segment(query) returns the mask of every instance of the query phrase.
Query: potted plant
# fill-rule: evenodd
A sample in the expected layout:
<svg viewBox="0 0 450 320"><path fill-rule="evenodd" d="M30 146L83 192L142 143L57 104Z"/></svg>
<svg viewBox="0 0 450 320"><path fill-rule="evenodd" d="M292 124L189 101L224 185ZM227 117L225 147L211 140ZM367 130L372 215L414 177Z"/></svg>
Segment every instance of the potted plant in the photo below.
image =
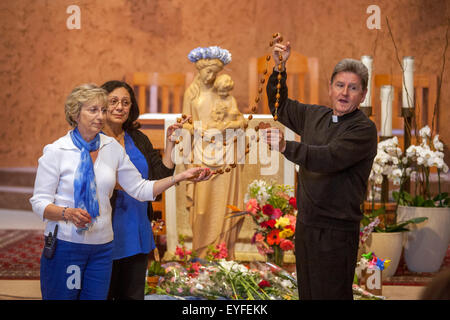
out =
<svg viewBox="0 0 450 320"><path fill-rule="evenodd" d="M404 164L403 177L411 177L415 182L412 195L401 187L399 192L392 193L398 204L398 216L403 219L409 219L421 216L429 218L426 222L416 225L408 235L405 246L404 256L408 269L415 272L437 272L440 268L448 247L450 239L450 198L447 192L441 192L441 173L448 173L448 166L444 161L443 144L439 139L438 133L432 138L430 127L426 126L419 131L420 145L411 145L406 151L402 163ZM432 171L436 171L438 188L437 194L433 195L430 186L430 178Z"/></svg>
<svg viewBox="0 0 450 320"><path fill-rule="evenodd" d="M408 226L412 225L425 221L426 217L416 217L405 219L399 218L396 211L397 205L394 203L388 203L388 195L387 186L390 181L395 185L401 185L403 174L402 150L399 148L397 136L378 143L377 154L375 158L369 178L369 192L370 205L366 206L367 212L366 211L361 222L362 228L360 240L363 247L363 251L370 252L375 252L377 256L391 260L390 267L383 272L383 278L389 277L394 275L399 263L403 247L404 235L404 231L409 231ZM377 189L382 191L377 203L375 202L377 197Z"/></svg>
<svg viewBox="0 0 450 320"><path fill-rule="evenodd" d="M166 273L164 268L161 265L159 261L153 260L147 270L147 285L149 290L148 291L152 293L155 292L155 289L159 282L160 278L165 276Z"/></svg>

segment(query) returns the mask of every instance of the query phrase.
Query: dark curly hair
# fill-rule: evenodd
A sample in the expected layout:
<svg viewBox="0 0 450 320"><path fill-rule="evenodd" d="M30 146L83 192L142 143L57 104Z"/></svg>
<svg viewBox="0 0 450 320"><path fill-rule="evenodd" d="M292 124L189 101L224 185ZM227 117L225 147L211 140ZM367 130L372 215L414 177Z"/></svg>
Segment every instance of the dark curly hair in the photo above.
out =
<svg viewBox="0 0 450 320"><path fill-rule="evenodd" d="M123 123L122 127L124 131L139 129L140 125L136 120L137 120L139 116L139 109L135 95L133 89L125 82L117 80L112 80L104 83L101 87L109 94L113 91L118 88L125 88L128 92L130 96L131 104L128 119Z"/></svg>

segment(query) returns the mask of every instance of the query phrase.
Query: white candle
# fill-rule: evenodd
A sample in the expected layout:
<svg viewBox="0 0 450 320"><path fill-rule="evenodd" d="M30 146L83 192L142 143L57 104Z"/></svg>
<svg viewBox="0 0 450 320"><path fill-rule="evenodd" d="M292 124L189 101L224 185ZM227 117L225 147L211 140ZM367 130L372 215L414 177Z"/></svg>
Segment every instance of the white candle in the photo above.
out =
<svg viewBox="0 0 450 320"><path fill-rule="evenodd" d="M388 137L392 136L392 103L394 94L394 90L393 86L387 85L383 85L380 90L381 108L381 136Z"/></svg>
<svg viewBox="0 0 450 320"><path fill-rule="evenodd" d="M368 75L367 92L365 99L361 105L366 107L371 106L371 93L372 73L372 69L373 59L371 56L365 55L361 57L361 62L367 67L368 71Z"/></svg>
<svg viewBox="0 0 450 320"><path fill-rule="evenodd" d="M414 107L414 57L403 57L403 69L404 73L403 74L402 97L402 108L410 108Z"/></svg>

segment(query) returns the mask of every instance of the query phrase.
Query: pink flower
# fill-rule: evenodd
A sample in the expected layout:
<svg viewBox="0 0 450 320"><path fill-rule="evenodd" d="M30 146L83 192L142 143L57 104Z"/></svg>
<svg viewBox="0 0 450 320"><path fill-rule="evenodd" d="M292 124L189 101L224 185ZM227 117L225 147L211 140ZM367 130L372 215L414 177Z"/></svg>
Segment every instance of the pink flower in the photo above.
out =
<svg viewBox="0 0 450 320"><path fill-rule="evenodd" d="M282 211L278 208L276 208L271 216L271 218L275 220L279 219L282 215Z"/></svg>
<svg viewBox="0 0 450 320"><path fill-rule="evenodd" d="M187 256L192 254L192 251L190 250L185 249L187 248L177 246L175 251L175 255L177 255L180 259L184 259L186 255Z"/></svg>
<svg viewBox="0 0 450 320"><path fill-rule="evenodd" d="M291 226L293 231L295 232L296 220L296 216L292 215L288 215L284 216L287 217L290 221L290 226Z"/></svg>
<svg viewBox="0 0 450 320"><path fill-rule="evenodd" d="M292 241L286 239L282 239L280 242L280 248L284 251L290 250L294 249L294 245Z"/></svg>
<svg viewBox="0 0 450 320"><path fill-rule="evenodd" d="M249 200L246 205L246 211L251 213L252 215L256 215L259 210L260 210L258 203L256 199L253 198Z"/></svg>
<svg viewBox="0 0 450 320"><path fill-rule="evenodd" d="M177 255L180 259L184 259L185 254L184 249L178 246L176 246L175 255Z"/></svg>
<svg viewBox="0 0 450 320"><path fill-rule="evenodd" d="M256 233L255 236L255 241L258 242L263 242L265 238L263 234L260 233Z"/></svg>
<svg viewBox="0 0 450 320"><path fill-rule="evenodd" d="M228 252L227 247L225 243L226 242L219 243L221 244L216 245L216 248L217 252L213 252L213 257L216 259L224 259L228 257Z"/></svg>

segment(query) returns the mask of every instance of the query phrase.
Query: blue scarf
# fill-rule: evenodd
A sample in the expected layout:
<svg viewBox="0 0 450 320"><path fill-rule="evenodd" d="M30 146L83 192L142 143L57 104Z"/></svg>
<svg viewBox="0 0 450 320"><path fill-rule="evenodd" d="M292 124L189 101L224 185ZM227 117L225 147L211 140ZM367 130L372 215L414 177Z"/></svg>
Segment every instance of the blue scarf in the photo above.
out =
<svg viewBox="0 0 450 320"><path fill-rule="evenodd" d="M96 190L96 185L93 164L90 154L90 152L97 150L100 146L100 136L98 133L93 140L87 143L82 137L77 127L71 133L71 137L74 144L77 148L81 150L81 157L79 165L76 170L74 180L74 196L75 208L79 208L87 211L94 220L99 214L99 205ZM87 228L82 229L86 230Z"/></svg>

